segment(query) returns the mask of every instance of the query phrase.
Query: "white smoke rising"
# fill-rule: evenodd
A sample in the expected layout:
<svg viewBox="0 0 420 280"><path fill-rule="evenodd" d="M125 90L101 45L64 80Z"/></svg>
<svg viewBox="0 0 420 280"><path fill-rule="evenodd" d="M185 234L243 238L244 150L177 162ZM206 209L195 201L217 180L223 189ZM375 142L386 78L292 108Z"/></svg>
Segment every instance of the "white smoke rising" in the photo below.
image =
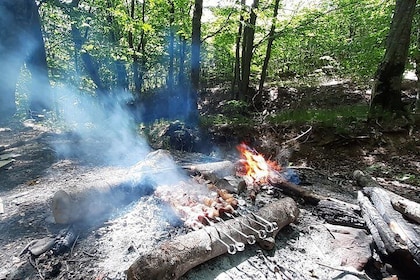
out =
<svg viewBox="0 0 420 280"><path fill-rule="evenodd" d="M67 88L61 87L55 89L57 94L57 103L59 115L72 133L66 135L71 135L70 141L57 141L55 148L59 157L77 157L84 160L93 161L106 164L119 165L132 165L145 157L150 150L150 148L144 139L141 138L136 131L136 125L126 108L126 104L131 98L129 93L121 92L101 98L71 90Z"/></svg>

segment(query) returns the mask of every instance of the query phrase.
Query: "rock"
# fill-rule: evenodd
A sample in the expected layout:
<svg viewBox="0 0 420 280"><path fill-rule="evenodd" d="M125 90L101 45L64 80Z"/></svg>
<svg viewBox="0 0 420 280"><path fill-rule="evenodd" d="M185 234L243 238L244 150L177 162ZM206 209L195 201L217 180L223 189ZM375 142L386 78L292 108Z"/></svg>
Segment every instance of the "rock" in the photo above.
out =
<svg viewBox="0 0 420 280"><path fill-rule="evenodd" d="M371 236L367 234L365 230L348 227L340 226L336 225L326 224L327 229L329 230L334 237L332 241L332 250L331 254L341 259L341 266L349 266L361 271L372 256L371 245L372 247L373 240Z"/></svg>

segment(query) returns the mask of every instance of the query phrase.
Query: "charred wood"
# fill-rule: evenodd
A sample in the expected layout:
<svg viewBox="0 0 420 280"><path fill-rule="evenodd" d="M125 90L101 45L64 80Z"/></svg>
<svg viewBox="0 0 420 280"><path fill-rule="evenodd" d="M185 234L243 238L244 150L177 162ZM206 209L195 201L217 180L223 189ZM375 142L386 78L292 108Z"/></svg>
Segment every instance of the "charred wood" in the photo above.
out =
<svg viewBox="0 0 420 280"><path fill-rule="evenodd" d="M378 188L366 188L363 190L370 198L370 199L382 218L387 224L393 234L394 239L400 243L406 246L408 250L413 256L416 262L420 265L420 236L412 227L403 217L399 212L395 211L392 206L390 198L388 194L384 189Z"/></svg>
<svg viewBox="0 0 420 280"><path fill-rule="evenodd" d="M420 204L408 199L394 193L390 191L386 190L387 193L391 201L391 203L395 210L401 213L410 220L420 224ZM356 170L353 175L359 185L363 187L381 188L381 185L374 180L371 176L367 175L360 171Z"/></svg>
<svg viewBox="0 0 420 280"><path fill-rule="evenodd" d="M356 228L366 228L365 221L361 218L360 213L360 207L357 205L348 203L341 201L329 199L325 199L318 202L317 209L316 209L320 216L324 218L326 222L330 223L330 224L346 226Z"/></svg>
<svg viewBox="0 0 420 280"><path fill-rule="evenodd" d="M220 161L218 162L214 162L183 166L188 172L194 175L200 175L204 177L204 179L208 180L220 188L226 189L230 192L240 193L238 186L240 182L235 175L236 173L236 168L234 164L230 161Z"/></svg>
<svg viewBox="0 0 420 280"><path fill-rule="evenodd" d="M276 178L271 178L271 184L275 187L279 189L284 193L288 195L296 197L296 196L304 200L304 202L309 204L316 205L322 200L327 200L328 198L321 195L315 193L291 182L285 180L281 178L278 179L280 180L276 180Z"/></svg>
<svg viewBox="0 0 420 280"><path fill-rule="evenodd" d="M386 191L379 188L365 188L364 195L360 190L358 194L358 199L361 209L363 217L369 229L380 253L400 270L411 277L420 273L420 249L419 251L420 240L416 231L405 221L400 213L394 210Z"/></svg>
<svg viewBox="0 0 420 280"><path fill-rule="evenodd" d="M204 228L162 243L158 248L145 254L140 256L128 269L127 276L129 280L138 279L146 280L149 279L178 279L192 268L211 259L226 253L229 249L219 240L221 239L227 243L231 242L226 237L226 233L235 239L245 243L246 239L236 230L238 230L246 235L256 234L249 228L243 225L246 224L253 228L258 228L258 224L251 219L252 214L248 214L251 215L228 220L224 223L218 223L214 226ZM292 198L284 198L268 205L260 209L256 214L271 222L276 222L278 226L277 230L273 232L272 240L264 240L256 236L262 244L270 249L274 246L274 238L280 229L297 220L300 211Z"/></svg>

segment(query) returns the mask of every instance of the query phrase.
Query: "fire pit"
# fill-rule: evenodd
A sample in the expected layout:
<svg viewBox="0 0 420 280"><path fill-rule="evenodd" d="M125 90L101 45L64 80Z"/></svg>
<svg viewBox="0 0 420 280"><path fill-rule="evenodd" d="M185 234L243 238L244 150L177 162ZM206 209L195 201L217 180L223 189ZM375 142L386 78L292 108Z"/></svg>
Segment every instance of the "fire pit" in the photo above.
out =
<svg viewBox="0 0 420 280"><path fill-rule="evenodd" d="M65 159L52 167L50 176L42 180L32 193L23 194L17 197L3 197L6 215L21 211L20 221L10 220L8 230L12 230L18 223L39 229L36 234L18 240L19 246L14 248L3 241L7 259L13 260L0 275L12 275L6 279L42 278L75 279L81 275L103 279L219 279L239 277L245 279L263 278L306 279L313 277L330 279L344 272L363 276L363 269L371 256L372 237L367 235L360 217L360 207L322 195L291 183L287 168L268 161L252 148L240 144L239 149L249 156L235 161L222 161L198 163L174 161L169 153L161 150L150 153L145 159L128 169L120 168L77 167ZM30 210L22 211L26 205L42 216L37 221L25 219L32 216ZM41 205L47 201L50 209L42 205L40 212L33 207L34 200ZM283 196L286 192L303 205L298 206L293 199ZM352 227L328 225L324 220ZM60 181L65 183L66 188L53 187ZM253 171L248 168L256 166Z"/></svg>
<svg viewBox="0 0 420 280"><path fill-rule="evenodd" d="M281 167L272 162L266 162L263 157L243 144L239 148L244 158L235 164L228 162L193 165L183 167L195 175L191 179L181 172L168 152L160 150L151 153L141 162L132 167L125 178L107 184L69 193L62 190L56 192L52 200L52 211L56 223L65 224L77 222L89 222L112 210L146 195L152 194L170 207L183 223L185 227L194 231L162 244L158 248L137 259L128 270L128 279L176 279L195 266L225 253L233 254L245 250L245 244L253 244L257 242L263 249L273 249L274 239L280 229L296 220L300 212L295 202L289 198L282 199L255 211L248 209L246 199L220 188L213 181L203 180L203 176L214 175L239 176L244 179L247 187L245 191L253 205L261 186L268 183L269 178L281 179ZM225 174L220 173L220 166L232 167L223 170ZM239 183L235 190L240 190ZM224 178L219 177L218 182Z"/></svg>

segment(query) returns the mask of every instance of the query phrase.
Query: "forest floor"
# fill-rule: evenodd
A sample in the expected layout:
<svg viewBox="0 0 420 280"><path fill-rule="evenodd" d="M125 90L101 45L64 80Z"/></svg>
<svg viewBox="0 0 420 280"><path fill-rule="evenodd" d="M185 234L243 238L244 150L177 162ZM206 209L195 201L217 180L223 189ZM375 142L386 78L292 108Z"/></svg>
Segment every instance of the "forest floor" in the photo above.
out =
<svg viewBox="0 0 420 280"><path fill-rule="evenodd" d="M77 226L78 236L70 251L58 256L42 256L30 263L27 254L18 255L29 242L58 234L63 227L54 223L50 208L51 198L57 190L89 187L126 175L126 168L96 164L94 159L99 156L92 150L90 159L65 158L57 157L54 147L57 142L67 141L63 135L59 135L49 127L31 120L23 121L8 121L0 125L0 145L7 148L2 152L15 160L0 168L0 279L125 279L124 272L140 253L151 250L160 242L180 234L185 234L185 230L171 226L165 218L165 213L153 197L144 197L105 220L94 224ZM336 125L340 120L339 116L333 124L324 122L286 121L278 124L268 123L266 114L262 112L255 117L257 124L248 126L219 124L209 128L217 156L232 159L236 154L235 146L243 140L268 157L275 157L279 147L291 153L289 161L299 175L302 185L318 193L354 203L359 188L352 178L353 170L360 170L371 175L386 188L420 203L420 129L419 125L389 126L385 124L367 124L365 120L354 118L345 129ZM353 273L350 268L343 268L342 254L333 247L334 238L331 230L311 206L299 204L301 214L297 223L282 230L277 237L275 250L266 253L255 245L248 246L244 252L219 257L197 267L186 274L183 279L341 279L367 279L367 274ZM348 82L313 87L279 88L272 89L271 93L282 97L270 103L271 109L277 112L286 108L293 110L335 109L339 106L367 105L369 96L366 90ZM221 89L212 89L202 96L201 112L206 115L217 113L226 98L226 92ZM312 127L310 136L291 145L285 143L308 128ZM381 273L370 272L368 277L377 279L399 273L391 269L383 269Z"/></svg>

